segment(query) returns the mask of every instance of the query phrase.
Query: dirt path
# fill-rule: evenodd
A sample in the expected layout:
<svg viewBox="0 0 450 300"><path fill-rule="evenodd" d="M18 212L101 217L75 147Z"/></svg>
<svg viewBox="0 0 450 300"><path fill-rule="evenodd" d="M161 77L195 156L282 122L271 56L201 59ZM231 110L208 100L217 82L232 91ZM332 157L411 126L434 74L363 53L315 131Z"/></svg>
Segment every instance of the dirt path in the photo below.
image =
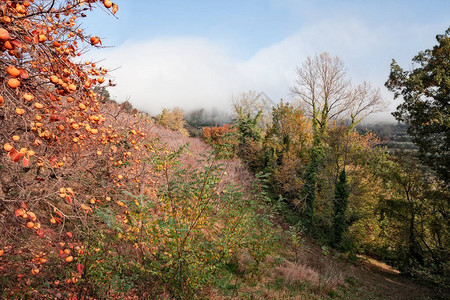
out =
<svg viewBox="0 0 450 300"><path fill-rule="evenodd" d="M424 284L414 281L410 278L402 274L397 270L385 264L370 258L366 258L364 262L357 266L352 266L350 270L350 275L356 279L354 286L358 292L355 299L403 299L408 300L431 299L450 299L450 291L433 287L428 284Z"/></svg>

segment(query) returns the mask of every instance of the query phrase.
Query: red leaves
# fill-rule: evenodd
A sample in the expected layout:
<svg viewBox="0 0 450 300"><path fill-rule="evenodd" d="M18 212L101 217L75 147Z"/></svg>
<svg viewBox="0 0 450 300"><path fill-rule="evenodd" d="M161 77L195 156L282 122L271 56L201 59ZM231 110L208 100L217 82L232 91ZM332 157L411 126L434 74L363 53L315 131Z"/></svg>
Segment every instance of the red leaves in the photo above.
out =
<svg viewBox="0 0 450 300"><path fill-rule="evenodd" d="M23 159L23 166L25 167L29 167L29 159L25 157Z"/></svg>
<svg viewBox="0 0 450 300"><path fill-rule="evenodd" d="M20 73L20 77L23 79L28 79L29 77L28 73L25 69L21 68L19 68Z"/></svg>
<svg viewBox="0 0 450 300"><path fill-rule="evenodd" d="M20 152L15 149L16 148L11 148L13 149L10 149L8 155L13 161L17 163L23 156L23 161L22 162L24 167L29 167L29 163L30 161L28 157L24 157L25 156L25 152Z"/></svg>
<svg viewBox="0 0 450 300"><path fill-rule="evenodd" d="M18 162L20 159L21 158L26 154L22 152L18 152L14 147L9 153L8 155L14 162Z"/></svg>
<svg viewBox="0 0 450 300"><path fill-rule="evenodd" d="M80 263L77 264L77 269L78 273L82 274L82 273L84 269L84 265Z"/></svg>
<svg viewBox="0 0 450 300"><path fill-rule="evenodd" d="M70 196L66 196L66 199L67 203L72 204L73 202L71 197Z"/></svg>
<svg viewBox="0 0 450 300"><path fill-rule="evenodd" d="M39 238L42 238L44 235L44 230L42 229L38 229L40 230L36 230L38 231L36 232Z"/></svg>
<svg viewBox="0 0 450 300"><path fill-rule="evenodd" d="M10 43L14 46L20 48L22 47L22 44L19 40L15 39L13 40L11 40Z"/></svg>

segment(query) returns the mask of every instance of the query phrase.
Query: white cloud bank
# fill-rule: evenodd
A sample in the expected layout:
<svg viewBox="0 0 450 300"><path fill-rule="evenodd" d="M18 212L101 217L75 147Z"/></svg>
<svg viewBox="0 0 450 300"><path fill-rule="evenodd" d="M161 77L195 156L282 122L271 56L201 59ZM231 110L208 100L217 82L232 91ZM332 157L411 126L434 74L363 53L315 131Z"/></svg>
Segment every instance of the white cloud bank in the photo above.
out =
<svg viewBox="0 0 450 300"><path fill-rule="evenodd" d="M108 49L92 55L97 58L105 59L104 64L112 68L121 67L111 74L118 86L109 90L119 102L128 99L136 107L155 115L164 107L172 107L177 106L187 110L195 108L216 108L229 111L231 96L250 89L265 92L273 100L290 99L289 90L295 79L295 68L308 56L327 51L332 55L339 55L346 64L350 78L356 83L366 80L379 87L387 100L392 99L392 95L382 86L388 76L390 60L394 57L405 67L416 52L433 46L435 34L445 31L445 25L405 27L380 26L374 29L355 19L338 22L333 20L324 21L301 30L283 40L260 50L247 60L241 60L234 58L219 44L197 37L178 37L141 41L128 41L116 48ZM388 112L378 115L378 119L388 116ZM391 109L397 105L392 103Z"/></svg>

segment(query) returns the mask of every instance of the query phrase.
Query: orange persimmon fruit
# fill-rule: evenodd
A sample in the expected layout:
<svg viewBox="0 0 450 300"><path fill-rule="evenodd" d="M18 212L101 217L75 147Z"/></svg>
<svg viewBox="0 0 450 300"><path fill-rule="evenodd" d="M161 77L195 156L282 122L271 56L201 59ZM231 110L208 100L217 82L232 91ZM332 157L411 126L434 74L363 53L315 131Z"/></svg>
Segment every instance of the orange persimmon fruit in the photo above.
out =
<svg viewBox="0 0 450 300"><path fill-rule="evenodd" d="M106 8L110 8L113 4L110 0L104 0L104 5Z"/></svg>
<svg viewBox="0 0 450 300"><path fill-rule="evenodd" d="M10 78L8 81L8 86L12 88L18 88L16 87L20 86L20 81L18 79L14 78Z"/></svg>
<svg viewBox="0 0 450 300"><path fill-rule="evenodd" d="M4 28L0 28L0 41L4 42L5 41L9 40L10 38L9 32L5 29Z"/></svg>
<svg viewBox="0 0 450 300"><path fill-rule="evenodd" d="M11 66L8 66L6 70L9 75L13 77L16 77L20 75L20 73L19 68L18 70L15 66L9 65Z"/></svg>
<svg viewBox="0 0 450 300"><path fill-rule="evenodd" d="M10 152L13 148L13 146L11 144L7 143L5 145L4 143L3 149L8 152Z"/></svg>

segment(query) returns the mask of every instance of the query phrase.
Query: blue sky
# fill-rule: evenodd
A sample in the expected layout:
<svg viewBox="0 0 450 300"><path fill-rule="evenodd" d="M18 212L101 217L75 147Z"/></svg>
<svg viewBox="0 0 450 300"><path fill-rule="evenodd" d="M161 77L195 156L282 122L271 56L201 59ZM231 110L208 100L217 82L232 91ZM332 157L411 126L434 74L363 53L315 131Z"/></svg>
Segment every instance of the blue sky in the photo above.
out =
<svg viewBox="0 0 450 300"><path fill-rule="evenodd" d="M356 83L366 80L381 89L392 110L398 103L392 102L392 95L382 86L388 75L390 62L393 57L408 70L411 58L419 51L435 45L435 35L443 33L450 24L450 0L407 1L319 0L255 0L191 1L161 0L153 1L135 0L131 1L115 0L119 7L117 19L98 9L90 14L83 22L83 26L91 33L102 37L104 44L114 47L92 51L89 55L110 67L118 69L111 74L118 86L110 91L120 101L128 99L137 107L155 114L163 107L180 106L187 109L199 107L215 107L228 110L232 96L251 89L267 93L273 100L290 99L289 90L295 79L295 68L307 57L326 51L343 59L347 67L349 77ZM377 116L386 117L388 112Z"/></svg>

